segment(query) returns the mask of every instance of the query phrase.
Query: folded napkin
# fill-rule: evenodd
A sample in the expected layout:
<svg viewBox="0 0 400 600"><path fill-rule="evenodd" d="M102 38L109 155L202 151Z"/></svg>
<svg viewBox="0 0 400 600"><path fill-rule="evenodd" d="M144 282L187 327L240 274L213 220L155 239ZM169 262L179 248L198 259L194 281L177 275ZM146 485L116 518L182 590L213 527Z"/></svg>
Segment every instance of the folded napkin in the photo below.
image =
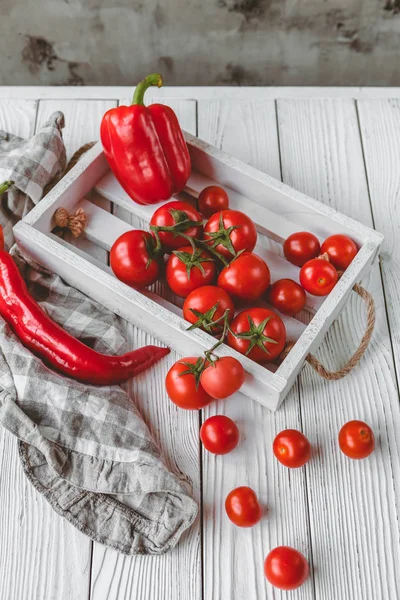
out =
<svg viewBox="0 0 400 600"><path fill-rule="evenodd" d="M161 554L172 548L197 516L197 505L177 477L168 471L161 458L160 453L132 400L119 386L96 387L83 384L62 376L47 368L40 359L31 354L0 317L0 423L19 439L19 452L23 468L28 478L59 514L92 539L126 554ZM12 228L42 197L44 188L63 174L66 162L65 149L61 133L65 117L58 111L31 140L25 141L0 131L0 181L11 180L16 183L0 200L0 222L4 229L6 243L19 267L31 293L52 318L84 343L105 354L122 354L128 350L125 337L116 316L101 306L21 254L14 244Z"/></svg>

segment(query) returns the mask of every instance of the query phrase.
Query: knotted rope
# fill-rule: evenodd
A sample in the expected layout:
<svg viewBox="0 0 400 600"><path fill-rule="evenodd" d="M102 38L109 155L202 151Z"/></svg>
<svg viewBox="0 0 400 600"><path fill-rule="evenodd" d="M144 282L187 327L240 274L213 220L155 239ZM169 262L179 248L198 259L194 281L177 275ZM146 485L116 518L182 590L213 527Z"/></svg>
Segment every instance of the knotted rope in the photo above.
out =
<svg viewBox="0 0 400 600"><path fill-rule="evenodd" d="M74 213L70 215L66 209L60 206L55 212L53 216L56 225L61 228L70 230L72 234L75 238L79 237L83 231L87 223L87 216L83 208L78 208Z"/></svg>
<svg viewBox="0 0 400 600"><path fill-rule="evenodd" d="M64 207L59 207L55 212L53 216L56 226L61 228L70 230L73 236L77 238L81 235L85 228L87 223L87 216L83 208L78 208L71 216ZM64 175L70 171L78 162L83 155L94 146L96 142L88 142L80 147L73 155L68 162Z"/></svg>

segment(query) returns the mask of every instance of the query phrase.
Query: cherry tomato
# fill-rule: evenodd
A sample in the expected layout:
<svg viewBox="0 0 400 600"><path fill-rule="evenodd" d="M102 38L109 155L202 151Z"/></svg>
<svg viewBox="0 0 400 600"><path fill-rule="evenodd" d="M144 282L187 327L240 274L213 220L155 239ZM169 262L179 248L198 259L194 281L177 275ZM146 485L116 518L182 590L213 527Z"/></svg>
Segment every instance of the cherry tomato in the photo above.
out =
<svg viewBox="0 0 400 600"><path fill-rule="evenodd" d="M212 215L207 222L204 228L204 240L214 247L216 251L226 258L230 259L237 253L242 250L251 251L254 249L257 239L257 234L255 226L252 220L243 213L236 210L224 210Z"/></svg>
<svg viewBox="0 0 400 600"><path fill-rule="evenodd" d="M232 300L228 294L222 289L216 286L203 286L191 292L185 300L183 307L183 315L186 320L193 324L197 323L200 328L214 335L221 333L224 326L223 319L215 325L209 325L222 317L228 310L228 321L231 322L234 315L234 305Z"/></svg>
<svg viewBox="0 0 400 600"><path fill-rule="evenodd" d="M240 362L233 357L224 356L220 358L206 368L201 375L200 381L203 387L213 398L220 399L226 398L239 390L243 384L245 377L245 372Z"/></svg>
<svg viewBox="0 0 400 600"><path fill-rule="evenodd" d="M327 253L330 261L338 270L344 271L352 261L358 252L358 249L354 241L346 235L337 234L329 237L323 242L321 249L321 254Z"/></svg>
<svg viewBox="0 0 400 600"><path fill-rule="evenodd" d="M260 521L262 516L262 509L254 490L246 486L242 486L231 491L226 498L225 505L226 512L230 520L236 525L240 527L252 527Z"/></svg>
<svg viewBox="0 0 400 600"><path fill-rule="evenodd" d="M267 580L274 586L283 590L293 590L301 586L307 580L309 573L309 567L306 559L300 552L291 547L285 546L281 546L272 550L267 556L264 563L264 570Z"/></svg>
<svg viewBox="0 0 400 600"><path fill-rule="evenodd" d="M358 420L354 420L345 424L341 429L339 433L339 446L343 453L350 458L355 459L363 459L370 455L373 451L375 446L374 435L370 427L364 422Z"/></svg>
<svg viewBox="0 0 400 600"><path fill-rule="evenodd" d="M148 232L137 230L132 230L121 235L114 243L110 252L110 265L116 277L128 285L132 287L140 289L148 286L155 282L158 278L160 273L160 264L158 260L152 256L155 246L155 242L153 236Z"/></svg>
<svg viewBox="0 0 400 600"><path fill-rule="evenodd" d="M217 455L223 455L229 453L237 446L239 439L239 431L234 421L227 417L222 415L217 415L208 418L203 424L200 430L200 438L205 448L210 452Z"/></svg>
<svg viewBox="0 0 400 600"><path fill-rule="evenodd" d="M285 326L281 318L273 311L267 308L252 308L241 311L233 320L230 327L231 331L228 333L227 340L228 345L243 354L255 361L261 363L270 362L274 360L280 355L284 348L286 343L286 331Z"/></svg>
<svg viewBox="0 0 400 600"><path fill-rule="evenodd" d="M198 207L200 212L207 218L211 217L215 213L229 208L229 199L225 190L218 186L209 186L203 189L198 198Z"/></svg>
<svg viewBox="0 0 400 600"><path fill-rule="evenodd" d="M272 285L268 292L268 300L274 307L282 313L291 316L295 315L304 308L306 301L306 295L304 290L298 283L291 279L280 279L272 284Z"/></svg>
<svg viewBox="0 0 400 600"><path fill-rule="evenodd" d="M252 252L243 252L226 267L223 268L218 277L217 284L234 298L248 301L255 300L261 297L267 289L270 283L270 272L268 267L264 260Z"/></svg>
<svg viewBox="0 0 400 600"><path fill-rule="evenodd" d="M216 268L214 260L208 252L203 250L193 250L192 246L184 246L178 250L174 251L168 259L166 267L166 276L167 282L172 291L179 296L186 297L194 290L202 286L211 284L214 282L216 274Z"/></svg>
<svg viewBox="0 0 400 600"><path fill-rule="evenodd" d="M316 296L326 296L332 291L338 280L338 274L334 266L328 261L322 258L317 258L309 261L300 269L300 282L304 289L309 293Z"/></svg>
<svg viewBox="0 0 400 600"><path fill-rule="evenodd" d="M198 211L187 202L179 201L170 201L158 208L154 213L150 221L150 226L165 227L169 227L178 225L179 231L189 237L201 239L203 230L202 221L202 217ZM158 235L164 248L171 250L177 249L188 244L188 240L179 235L175 235L170 231L159 231ZM189 221L189 225L185 226L185 221ZM192 223L200 223L195 225Z"/></svg>
<svg viewBox="0 0 400 600"><path fill-rule="evenodd" d="M189 410L198 410L208 405L213 399L203 388L201 384L196 385L196 376L190 371L198 365L199 358L193 357L186 357L175 363L168 372L165 380L166 390L168 395L172 402L181 408Z"/></svg>
<svg viewBox="0 0 400 600"><path fill-rule="evenodd" d="M301 467L308 462L311 456L311 446L309 441L301 432L291 429L280 432L275 438L273 444L273 452L278 461L285 466L291 468L296 468Z"/></svg>
<svg viewBox="0 0 400 600"><path fill-rule="evenodd" d="M320 244L318 238L310 232L298 232L289 236L284 243L283 247L285 258L293 264L300 267L304 265L307 261L317 257L320 253Z"/></svg>

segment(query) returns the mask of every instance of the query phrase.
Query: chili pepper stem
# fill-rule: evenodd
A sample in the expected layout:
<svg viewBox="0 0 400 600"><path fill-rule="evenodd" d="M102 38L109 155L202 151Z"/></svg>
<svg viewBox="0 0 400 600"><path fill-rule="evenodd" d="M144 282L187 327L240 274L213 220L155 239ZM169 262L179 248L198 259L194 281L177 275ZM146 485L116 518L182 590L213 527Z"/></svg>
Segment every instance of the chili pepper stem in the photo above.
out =
<svg viewBox="0 0 400 600"><path fill-rule="evenodd" d="M6 181L0 184L0 196L1 198L2 194L6 192L14 183L14 181Z"/></svg>
<svg viewBox="0 0 400 600"><path fill-rule="evenodd" d="M154 73L149 75L137 84L135 91L133 96L132 105L144 105L144 95L147 89L152 86L156 86L160 88L163 84L162 76L158 73Z"/></svg>

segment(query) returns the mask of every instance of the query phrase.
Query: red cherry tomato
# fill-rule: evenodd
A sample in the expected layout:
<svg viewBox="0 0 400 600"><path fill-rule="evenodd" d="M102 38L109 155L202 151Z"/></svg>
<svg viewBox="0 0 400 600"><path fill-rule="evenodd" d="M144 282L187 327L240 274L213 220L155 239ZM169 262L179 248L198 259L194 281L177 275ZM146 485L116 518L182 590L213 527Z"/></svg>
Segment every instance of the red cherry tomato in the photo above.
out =
<svg viewBox="0 0 400 600"><path fill-rule="evenodd" d="M217 455L223 455L229 453L237 446L239 439L239 431L235 423L228 417L221 415L217 415L208 418L203 424L200 430L200 438L205 448L210 452Z"/></svg>
<svg viewBox="0 0 400 600"><path fill-rule="evenodd" d="M243 252L226 267L222 269L217 279L218 286L222 288L234 298L248 301L255 300L261 297L267 289L270 283L270 272L268 267L264 260L252 252Z"/></svg>
<svg viewBox="0 0 400 600"><path fill-rule="evenodd" d="M242 354L246 355L253 360L260 363L264 363L273 361L280 355L284 348L286 343L286 331L285 326L281 318L272 310L265 308L251 308L240 312L233 320L230 327L231 331L228 333L227 340L228 345ZM238 335L243 337L235 337Z"/></svg>
<svg viewBox="0 0 400 600"><path fill-rule="evenodd" d="M308 462L311 456L311 446L309 441L301 432L291 429L280 432L275 438L273 444L273 452L278 461L285 466L291 468L297 468L301 467Z"/></svg>
<svg viewBox="0 0 400 600"><path fill-rule="evenodd" d="M358 249L354 241L346 235L337 234L329 237L323 242L321 249L321 254L328 254L330 262L338 269L344 271L349 265L357 254Z"/></svg>
<svg viewBox="0 0 400 600"><path fill-rule="evenodd" d="M285 258L293 264L300 267L304 265L307 261L317 257L320 253L320 244L318 238L310 232L298 232L289 236L284 243L283 247Z"/></svg>
<svg viewBox="0 0 400 600"><path fill-rule="evenodd" d="M187 236L194 238L202 238L203 225L192 225L195 223L202 223L202 217L198 211L187 202L179 201L171 201L159 207L154 213L150 221L150 226L165 227L170 227L176 225L177 223L182 224L187 220L192 223L186 227L181 225L183 233ZM189 241L180 235L175 235L169 231L159 231L158 235L164 248L168 250L174 250L186 245Z"/></svg>
<svg viewBox="0 0 400 600"><path fill-rule="evenodd" d="M245 376L245 372L240 362L236 358L226 356L220 358L215 362L211 364L205 369L201 375L200 381L206 392L214 398L219 399L227 398L239 390L244 382Z"/></svg>
<svg viewBox="0 0 400 600"><path fill-rule="evenodd" d="M272 550L267 556L264 563L264 570L267 580L274 586L283 590L293 590L301 586L307 580L309 573L309 567L307 561L303 555L293 548L286 546L281 546Z"/></svg>
<svg viewBox="0 0 400 600"><path fill-rule="evenodd" d="M338 274L334 266L328 261L322 258L317 258L309 261L300 269L300 282L304 289L309 293L316 296L326 296L332 291L338 280Z"/></svg>
<svg viewBox="0 0 400 600"><path fill-rule="evenodd" d="M210 245L214 246L216 251L226 258L231 259L238 252L244 250L251 252L254 248L257 240L257 234L255 226L252 220L243 213L236 210L224 210L212 215L204 227L204 238Z"/></svg>
<svg viewBox="0 0 400 600"><path fill-rule="evenodd" d="M374 435L372 429L364 422L358 420L354 420L345 424L341 429L339 433L339 446L343 453L350 458L355 459L363 459L370 455L373 451L375 446Z"/></svg>
<svg viewBox="0 0 400 600"><path fill-rule="evenodd" d="M250 487L242 486L231 491L226 498L225 505L226 512L230 520L236 525L240 527L252 527L261 520L262 514L262 509L255 493Z"/></svg>
<svg viewBox="0 0 400 600"><path fill-rule="evenodd" d="M158 260L152 256L155 246L155 242L153 236L148 232L137 230L133 230L125 233L118 238L114 243L110 252L110 265L116 277L128 285L135 288L140 289L148 286L155 282L158 278L160 273L160 264Z"/></svg>
<svg viewBox="0 0 400 600"><path fill-rule="evenodd" d="M304 290L298 283L291 279L282 279L273 283L268 292L268 300L274 307L282 313L291 316L295 315L304 308L306 301L306 295Z"/></svg>
<svg viewBox="0 0 400 600"><path fill-rule="evenodd" d="M229 199L225 190L218 186L209 186L203 189L198 198L198 207L200 212L207 218L211 217L215 213L229 208Z"/></svg>
<svg viewBox="0 0 400 600"><path fill-rule="evenodd" d="M186 297L194 290L202 286L211 284L214 282L216 274L216 268L214 260L208 252L203 250L193 250L192 246L185 246L173 252L167 261L166 270L166 276L167 282L172 291L179 296Z"/></svg>
<svg viewBox="0 0 400 600"><path fill-rule="evenodd" d="M186 320L193 324L198 323L200 328L214 335L222 332L224 326L223 319L215 325L209 325L216 321L222 317L227 310L228 312L228 321L231 322L234 315L234 305L232 300L228 294L222 289L216 286L203 286L191 292L185 300L183 307L183 315Z"/></svg>
<svg viewBox="0 0 400 600"><path fill-rule="evenodd" d="M166 390L168 395L172 402L181 408L189 410L198 410L208 405L213 399L203 388L201 384L196 385L196 378L194 374L189 372L191 367L195 367L199 359L195 357L186 357L175 363L168 372L165 380Z"/></svg>

